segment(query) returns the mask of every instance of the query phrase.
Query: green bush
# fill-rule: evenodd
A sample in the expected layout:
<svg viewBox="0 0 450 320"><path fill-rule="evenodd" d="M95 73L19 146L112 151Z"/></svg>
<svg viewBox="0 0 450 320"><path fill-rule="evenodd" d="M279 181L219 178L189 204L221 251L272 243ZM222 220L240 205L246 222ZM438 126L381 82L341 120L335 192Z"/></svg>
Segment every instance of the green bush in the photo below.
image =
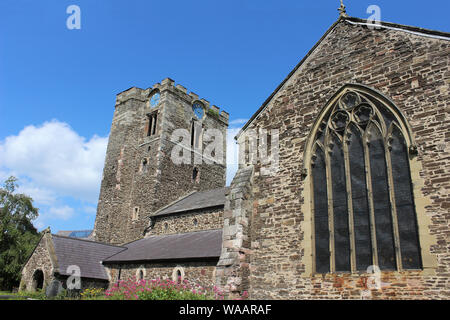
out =
<svg viewBox="0 0 450 320"><path fill-rule="evenodd" d="M38 291L19 291L16 296L18 300L23 300L29 298L39 300L47 300L47 298L44 290L40 289L36 290Z"/></svg>
<svg viewBox="0 0 450 320"><path fill-rule="evenodd" d="M191 285L186 280L178 282L179 283L167 279L163 280L159 279L151 280L144 280L136 281L133 279L125 281L121 280L110 289L105 291L105 295L108 299L117 300L206 300L223 299L223 294L215 288L211 289L204 288L198 285Z"/></svg>

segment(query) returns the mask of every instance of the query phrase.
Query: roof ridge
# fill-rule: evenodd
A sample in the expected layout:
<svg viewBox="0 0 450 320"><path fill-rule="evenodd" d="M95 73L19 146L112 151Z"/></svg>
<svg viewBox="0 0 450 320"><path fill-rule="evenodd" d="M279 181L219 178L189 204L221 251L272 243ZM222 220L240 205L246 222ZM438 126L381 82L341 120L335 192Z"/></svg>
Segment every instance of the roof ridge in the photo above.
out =
<svg viewBox="0 0 450 320"><path fill-rule="evenodd" d="M157 210L151 215L148 217L150 218L156 215L157 215L157 213L162 211L167 208L175 204L192 195L193 194L199 192L196 190L193 191L177 199L163 207L162 207Z"/></svg>
<svg viewBox="0 0 450 320"><path fill-rule="evenodd" d="M194 196L208 195L208 193L217 193L218 191L222 191L226 193L226 190L230 187L224 186L220 187L206 190L199 190L191 192L186 195L163 207L153 213L149 218L155 218L172 214L179 214L188 212L192 211L196 211L200 209L204 209L217 207L221 207L224 205L221 203L212 203L204 204L203 206L199 207L192 208L192 207L174 209L172 208L178 204L184 201L189 201L188 199ZM206 199L210 199L214 197L204 197ZM171 208L173 210L169 210L169 212L163 212Z"/></svg>
<svg viewBox="0 0 450 320"><path fill-rule="evenodd" d="M392 27L405 30L414 32L419 33L425 36L428 35L435 35L437 36L449 38L448 40L450 40L450 32L448 32L436 30L425 28L414 26L401 24L392 22L384 21L377 21L381 26L390 27ZM343 20L362 23L370 23L370 20L356 17L345 17L347 18L343 18Z"/></svg>
<svg viewBox="0 0 450 320"><path fill-rule="evenodd" d="M191 234L205 232L221 231L224 229L222 228L218 228L216 229L199 230L195 231L180 233L164 234L156 235L152 235L145 238L139 239L126 244L128 244L142 240L145 240L150 238L161 237L177 236Z"/></svg>

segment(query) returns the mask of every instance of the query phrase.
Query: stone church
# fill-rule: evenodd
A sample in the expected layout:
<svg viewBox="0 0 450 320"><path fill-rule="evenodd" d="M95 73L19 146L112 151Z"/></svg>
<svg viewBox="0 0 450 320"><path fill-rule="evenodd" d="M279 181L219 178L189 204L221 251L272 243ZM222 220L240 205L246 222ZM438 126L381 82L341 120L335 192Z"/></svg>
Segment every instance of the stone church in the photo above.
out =
<svg viewBox="0 0 450 320"><path fill-rule="evenodd" d="M117 95L104 168L94 230L79 237L43 231L41 240L23 268L21 288L30 290L47 286L55 279L64 284L74 267L79 269L83 286L109 286L121 279L183 278L206 286L216 284L235 298L247 290L251 299L450 299L450 181L449 140L450 33L384 22L377 23L348 16L341 5L339 18L259 108L236 136L240 149L239 168L230 186L225 186L226 162L213 158L206 159L202 151L208 144L207 130L213 129L225 135L230 115L168 78L147 89L131 88ZM173 163L172 151L180 143L172 138L176 129L185 129L187 142L180 151L187 151L190 162Z"/></svg>

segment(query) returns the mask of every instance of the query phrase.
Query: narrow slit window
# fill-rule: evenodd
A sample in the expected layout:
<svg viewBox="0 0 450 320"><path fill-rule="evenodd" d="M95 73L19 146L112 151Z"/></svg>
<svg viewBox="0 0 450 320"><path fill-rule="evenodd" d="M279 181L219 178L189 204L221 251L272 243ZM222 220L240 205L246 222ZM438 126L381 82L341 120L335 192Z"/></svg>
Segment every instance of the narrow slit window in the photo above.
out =
<svg viewBox="0 0 450 320"><path fill-rule="evenodd" d="M157 132L157 112L153 112L155 113L148 114L148 127L147 136L152 136L156 134Z"/></svg>

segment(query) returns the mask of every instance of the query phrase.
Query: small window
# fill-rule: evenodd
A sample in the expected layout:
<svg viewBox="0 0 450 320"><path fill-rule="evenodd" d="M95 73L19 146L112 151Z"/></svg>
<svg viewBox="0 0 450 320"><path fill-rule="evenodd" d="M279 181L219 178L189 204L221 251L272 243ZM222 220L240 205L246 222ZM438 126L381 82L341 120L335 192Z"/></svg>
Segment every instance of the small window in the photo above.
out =
<svg viewBox="0 0 450 320"><path fill-rule="evenodd" d="M165 231L167 231L169 226L168 225L167 221L165 224L164 222L164 227Z"/></svg>
<svg viewBox="0 0 450 320"><path fill-rule="evenodd" d="M178 266L174 268L172 274L172 278L173 282L177 283L178 284L182 283L185 277L185 273L183 268L180 266Z"/></svg>
<svg viewBox="0 0 450 320"><path fill-rule="evenodd" d="M193 119L191 125L191 147L195 149L201 149L202 147L202 138L204 130L204 125L199 121L195 121L197 120Z"/></svg>
<svg viewBox="0 0 450 320"><path fill-rule="evenodd" d="M198 102L194 103L192 108L195 116L198 120L201 120L204 116L204 108L202 104Z"/></svg>
<svg viewBox="0 0 450 320"><path fill-rule="evenodd" d="M196 183L200 182L199 181L199 172L198 168L194 167L192 177L192 181Z"/></svg>
<svg viewBox="0 0 450 320"><path fill-rule="evenodd" d="M140 265L138 269L136 271L135 276L136 280L141 281L145 279L146 275L146 271L144 265Z"/></svg>
<svg viewBox="0 0 450 320"><path fill-rule="evenodd" d="M139 207L135 207L134 209L133 207L132 216L132 220L137 220L139 215Z"/></svg>
<svg viewBox="0 0 450 320"><path fill-rule="evenodd" d="M157 113L156 111L150 114L147 114L148 119L147 136L152 136L156 134L157 132Z"/></svg>
<svg viewBox="0 0 450 320"><path fill-rule="evenodd" d="M198 221L195 217L193 220L193 224L194 226L198 226Z"/></svg>
<svg viewBox="0 0 450 320"><path fill-rule="evenodd" d="M143 173L147 173L148 169L148 161L145 157L142 162L141 171Z"/></svg>
<svg viewBox="0 0 450 320"><path fill-rule="evenodd" d="M160 94L159 92L155 92L152 96L150 100L150 107L153 108L157 106L159 104L160 100Z"/></svg>

